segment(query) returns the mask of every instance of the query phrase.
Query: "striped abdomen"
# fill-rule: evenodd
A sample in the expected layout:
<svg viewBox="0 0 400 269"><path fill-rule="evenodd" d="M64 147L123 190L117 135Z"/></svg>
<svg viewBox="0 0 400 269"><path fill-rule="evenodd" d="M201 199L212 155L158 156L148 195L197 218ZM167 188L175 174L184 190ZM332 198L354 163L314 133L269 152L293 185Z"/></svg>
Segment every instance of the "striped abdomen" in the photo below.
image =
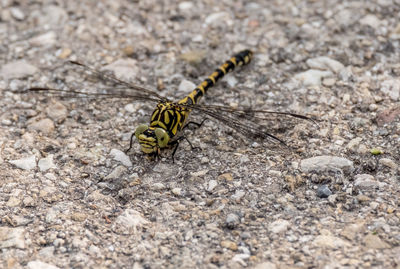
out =
<svg viewBox="0 0 400 269"><path fill-rule="evenodd" d="M249 50L243 50L228 60L222 65L218 68L207 78L200 84L186 97L180 100L178 103L185 104L196 104L207 91L211 87L215 85L217 81L221 79L225 75L230 72L234 70L236 66L239 66L247 64L251 61L252 56L252 52Z"/></svg>

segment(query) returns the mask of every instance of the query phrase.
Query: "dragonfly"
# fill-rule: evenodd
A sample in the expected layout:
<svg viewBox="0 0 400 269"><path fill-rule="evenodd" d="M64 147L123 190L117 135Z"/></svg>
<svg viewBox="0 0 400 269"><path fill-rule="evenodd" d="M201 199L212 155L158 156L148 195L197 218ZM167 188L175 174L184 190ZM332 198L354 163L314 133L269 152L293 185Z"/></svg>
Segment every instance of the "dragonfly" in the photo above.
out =
<svg viewBox="0 0 400 269"><path fill-rule="evenodd" d="M127 152L132 149L135 137L139 144L142 152L147 155L152 159L156 158L159 159L162 150L166 148L174 148L171 156L174 163L174 156L178 148L180 141L184 138L194 150L191 142L181 133L190 123L200 127L206 118L200 123L188 121L189 116L192 111L196 111L229 127L243 135L248 139L268 140L276 142L282 145L287 146L283 140L268 132L266 127L255 122L255 119L264 120L267 118L255 115L266 115L271 114L282 115L314 122L311 118L296 113L251 109L242 109L219 105L202 105L198 104L200 100L207 92L212 87L227 74L231 72L237 67L249 64L253 58L253 51L246 49L236 54L221 65L210 75L199 84L193 91L183 98L178 101L173 101L161 95L156 91L145 87L122 80L113 75L95 69L77 61L69 61L69 63L114 84L129 90L128 92L123 92L87 93L82 91L70 89L68 92L74 94L93 95L105 97L128 98L134 100L152 102L157 103L156 107L151 115L149 124L144 123L139 125L131 136L129 148L125 151ZM53 93L65 92L66 90L42 87L31 87L29 91L45 91Z"/></svg>

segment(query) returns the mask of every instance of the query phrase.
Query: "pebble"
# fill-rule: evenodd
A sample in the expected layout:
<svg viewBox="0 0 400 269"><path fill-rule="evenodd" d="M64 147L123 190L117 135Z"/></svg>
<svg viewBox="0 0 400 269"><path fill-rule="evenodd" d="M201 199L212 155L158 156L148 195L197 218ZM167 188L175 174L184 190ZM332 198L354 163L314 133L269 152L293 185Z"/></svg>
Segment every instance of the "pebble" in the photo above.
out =
<svg viewBox="0 0 400 269"><path fill-rule="evenodd" d="M258 264L253 268L256 269L275 269L277 268L275 264L271 262L265 262Z"/></svg>
<svg viewBox="0 0 400 269"><path fill-rule="evenodd" d="M32 46L41 47L49 47L53 45L57 42L57 36L56 32L52 31L45 33L34 37L29 40L29 42Z"/></svg>
<svg viewBox="0 0 400 269"><path fill-rule="evenodd" d="M379 164L383 165L384 166L388 167L394 170L396 170L398 167L398 165L392 160L388 158L382 158L379 160Z"/></svg>
<svg viewBox="0 0 400 269"><path fill-rule="evenodd" d="M279 219L273 222L268 225L268 230L273 233L275 234L284 233L287 231L290 224L290 222L286 220L282 219Z"/></svg>
<svg viewBox="0 0 400 269"><path fill-rule="evenodd" d="M5 79L18 79L33 75L39 71L38 68L37 68L26 61L24 60L16 60L18 61L11 62L3 65L0 71L0 77L2 77Z"/></svg>
<svg viewBox="0 0 400 269"><path fill-rule="evenodd" d="M375 15L371 14L367 14L367 15L360 19L359 22L360 24L369 26L377 30L382 23Z"/></svg>
<svg viewBox="0 0 400 269"><path fill-rule="evenodd" d="M56 54L58 58L62 59L66 59L72 54L72 50L69 48L63 48L62 50L58 51L58 53Z"/></svg>
<svg viewBox="0 0 400 269"><path fill-rule="evenodd" d="M238 248L237 244L235 242L227 240L223 240L222 242L221 240L221 244L220 242L221 247L229 249L233 251L236 251Z"/></svg>
<svg viewBox="0 0 400 269"><path fill-rule="evenodd" d="M379 182L375 180L373 176L368 174L359 174L355 176L355 180L354 185L355 187L361 190L371 190L379 187Z"/></svg>
<svg viewBox="0 0 400 269"><path fill-rule="evenodd" d="M48 118L45 118L31 123L28 125L28 129L40 132L44 134L49 134L53 132L55 128L54 124L52 120Z"/></svg>
<svg viewBox="0 0 400 269"><path fill-rule="evenodd" d="M113 230L118 233L126 235L132 234L136 233L138 229L150 223L149 222L149 221L143 217L142 216L139 212L133 209L127 209L119 216L118 216L113 225Z"/></svg>
<svg viewBox="0 0 400 269"><path fill-rule="evenodd" d="M27 267L27 269L58 269L60 268L51 264L47 263L37 260L34 261L32 261L28 262Z"/></svg>
<svg viewBox="0 0 400 269"><path fill-rule="evenodd" d="M364 237L363 241L366 247L372 249L385 249L390 247L390 245L385 242L376 235L370 234L369 234Z"/></svg>
<svg viewBox="0 0 400 269"><path fill-rule="evenodd" d="M300 164L300 167L303 172L320 171L333 171L342 170L346 172L350 172L354 170L353 162L345 158L341 157L322 155L324 156L318 156L306 159L303 159Z"/></svg>
<svg viewBox="0 0 400 269"><path fill-rule="evenodd" d="M190 64L200 64L205 58L207 54L207 51L203 50L193 50L195 51L191 51L181 54L180 57L181 59L189 63Z"/></svg>
<svg viewBox="0 0 400 269"><path fill-rule="evenodd" d="M386 95L390 97L393 101L397 101L400 100L400 79L388 79L384 81L381 84L380 90Z"/></svg>
<svg viewBox="0 0 400 269"><path fill-rule="evenodd" d="M46 112L49 117L50 118L55 121L58 122L60 122L66 119L68 113L67 109L62 103L55 101L56 102L52 102L46 109Z"/></svg>
<svg viewBox="0 0 400 269"><path fill-rule="evenodd" d="M208 184L207 192L208 190L208 192L212 192L215 188L216 187L218 186L218 181L214 180L210 180Z"/></svg>
<svg viewBox="0 0 400 269"><path fill-rule="evenodd" d="M309 67L313 69L326 70L331 71L335 73L339 73L341 70L345 68L343 64L338 61L337 61L325 56L309 59L305 62Z"/></svg>
<svg viewBox="0 0 400 269"><path fill-rule="evenodd" d="M35 168L36 166L36 156L34 155L30 155L29 157L21 158L22 159L12 160L8 162L10 163L21 169L26 170L30 170Z"/></svg>
<svg viewBox="0 0 400 269"><path fill-rule="evenodd" d="M22 21L24 20L26 16L25 15L24 13L20 8L16 7L11 7L10 10L11 15L17 20Z"/></svg>
<svg viewBox="0 0 400 269"><path fill-rule="evenodd" d="M186 80L182 80L179 85L178 88L178 92L181 93L186 94L192 91L196 86L193 82Z"/></svg>
<svg viewBox="0 0 400 269"><path fill-rule="evenodd" d="M182 194L182 189L180 188L173 188L171 191L174 195L179 196L183 195Z"/></svg>
<svg viewBox="0 0 400 269"><path fill-rule="evenodd" d="M219 26L225 24L229 25L228 26L233 24L233 22L230 17L229 13L225 12L216 12L218 13L213 13L207 16L204 21L206 25L209 25L214 27Z"/></svg>
<svg viewBox="0 0 400 269"><path fill-rule="evenodd" d="M179 3L178 8L181 10L188 10L193 8L194 7L193 3L189 1L187 1Z"/></svg>
<svg viewBox="0 0 400 269"><path fill-rule="evenodd" d="M240 222L240 219L238 215L233 213L229 213L226 218L225 223L227 228L231 229L235 229Z"/></svg>
<svg viewBox="0 0 400 269"><path fill-rule="evenodd" d="M16 228L0 227L0 247L1 249L8 248L14 248L25 249L26 246L25 241L25 230L22 228Z"/></svg>
<svg viewBox="0 0 400 269"><path fill-rule="evenodd" d="M245 195L245 191L241 190L236 190L235 194L234 194L231 196L233 200L237 201L235 202L240 202L240 201L243 197Z"/></svg>
<svg viewBox="0 0 400 269"><path fill-rule="evenodd" d="M43 172L49 170L49 169L53 169L57 168L53 161L54 156L53 154L49 154L46 158L43 158L38 161L38 164L39 170Z"/></svg>
<svg viewBox="0 0 400 269"><path fill-rule="evenodd" d="M236 254L232 259L232 261L237 262L243 266L247 266L247 264L243 261L249 259L251 255L243 253L241 254Z"/></svg>
<svg viewBox="0 0 400 269"><path fill-rule="evenodd" d="M318 187L317 192L317 196L320 198L325 198L329 197L332 193L332 192L327 185L322 185Z"/></svg>
<svg viewBox="0 0 400 269"><path fill-rule="evenodd" d="M105 177L105 180L116 179L120 178L123 173L127 171L127 168L125 166L121 166L121 165L113 169L113 171Z"/></svg>
<svg viewBox="0 0 400 269"><path fill-rule="evenodd" d="M108 65L103 68L105 70L109 70L113 72L114 72L115 76L121 79L129 81L134 80L135 80L138 73L139 73L139 69L137 61L133 59L120 59Z"/></svg>
<svg viewBox="0 0 400 269"><path fill-rule="evenodd" d="M52 5L48 6L46 5L40 13L41 14L35 14L38 18L38 24L41 25L46 25L46 24L50 26L58 25L62 25L64 23L68 20L68 15L66 11L62 8L60 6Z"/></svg>
<svg viewBox="0 0 400 269"><path fill-rule="evenodd" d="M329 248L337 249L338 248L346 247L350 246L350 243L347 242L338 237L337 237L330 235L319 235L314 239L313 244L318 247Z"/></svg>
<svg viewBox="0 0 400 269"><path fill-rule="evenodd" d="M302 82L303 85L307 87L310 86L316 86L314 85L320 86L323 78L332 77L332 75L333 75L331 71L324 71L311 69L304 72L296 74L293 78L301 82Z"/></svg>
<svg viewBox="0 0 400 269"><path fill-rule="evenodd" d="M346 225L341 233L341 235L348 239L349 240L354 241L352 240L356 239L357 235L361 235L365 229L365 223L363 222L358 222L360 223L355 223L348 225Z"/></svg>
<svg viewBox="0 0 400 269"><path fill-rule="evenodd" d="M110 154L113 158L115 160L121 162L124 166L129 167L131 167L133 165L131 161L130 160L129 156L128 156L123 152L117 149L112 149L110 152Z"/></svg>

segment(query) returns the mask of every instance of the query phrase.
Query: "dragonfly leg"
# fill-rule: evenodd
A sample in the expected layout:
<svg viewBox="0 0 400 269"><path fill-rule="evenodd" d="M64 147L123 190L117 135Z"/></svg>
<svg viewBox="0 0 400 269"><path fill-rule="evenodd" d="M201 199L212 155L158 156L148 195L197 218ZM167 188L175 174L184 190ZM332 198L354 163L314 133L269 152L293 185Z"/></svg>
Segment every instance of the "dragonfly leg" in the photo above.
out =
<svg viewBox="0 0 400 269"><path fill-rule="evenodd" d="M133 140L135 133L132 133L130 140L130 144L129 148L124 152L127 153L130 151L131 148L132 150Z"/></svg>
<svg viewBox="0 0 400 269"><path fill-rule="evenodd" d="M191 124L195 125L197 128L201 127L206 120L209 120L206 118L204 119L203 119L201 123L199 123L191 121L186 124L183 128L182 130L183 130Z"/></svg>
<svg viewBox="0 0 400 269"><path fill-rule="evenodd" d="M187 141L191 148L191 150L201 149L199 148L201 147L194 147L190 141L184 136L182 136L178 138L170 143L171 147L172 146L176 145L173 151L172 156L173 164L174 162L174 156L177 150L180 143L180 140L184 140L183 139ZM204 120L203 121L204 123Z"/></svg>

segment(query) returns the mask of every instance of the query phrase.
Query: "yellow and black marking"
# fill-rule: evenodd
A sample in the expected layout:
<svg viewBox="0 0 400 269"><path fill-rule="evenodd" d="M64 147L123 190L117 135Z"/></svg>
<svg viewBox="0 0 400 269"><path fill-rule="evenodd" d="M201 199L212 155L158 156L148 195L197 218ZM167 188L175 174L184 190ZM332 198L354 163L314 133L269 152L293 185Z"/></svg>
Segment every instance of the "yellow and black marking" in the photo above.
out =
<svg viewBox="0 0 400 269"><path fill-rule="evenodd" d="M179 144L178 140L173 139L184 127L190 112L191 112L190 105L194 105L198 103L202 96L205 95L209 88L213 86L223 77L228 73L234 70L236 66L239 66L247 64L251 61L252 53L250 50L244 50L234 56L219 67L207 78L201 83L187 96L176 103L175 102L163 101L159 102L151 117L150 125L140 125L136 130L134 134L138 140L144 153L157 156L160 149L171 145L175 145ZM132 136L129 150L132 146ZM176 147L173 153L175 153Z"/></svg>

